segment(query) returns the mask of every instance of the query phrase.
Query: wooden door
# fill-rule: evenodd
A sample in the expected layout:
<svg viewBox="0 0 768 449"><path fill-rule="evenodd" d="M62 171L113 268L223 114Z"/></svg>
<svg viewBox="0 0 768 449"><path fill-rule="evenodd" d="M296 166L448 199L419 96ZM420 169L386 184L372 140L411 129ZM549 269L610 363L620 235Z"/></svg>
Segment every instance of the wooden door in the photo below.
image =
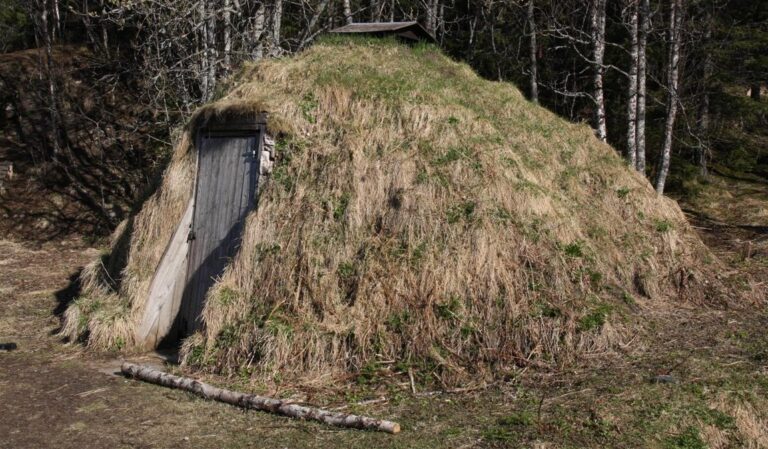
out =
<svg viewBox="0 0 768 449"><path fill-rule="evenodd" d="M246 215L255 207L259 173L259 163L263 130L258 128L250 131L203 131L199 134L197 143L198 153L197 177L193 218L191 229L186 284L177 321L179 337L187 336L200 327L202 310L207 292L239 250Z"/></svg>

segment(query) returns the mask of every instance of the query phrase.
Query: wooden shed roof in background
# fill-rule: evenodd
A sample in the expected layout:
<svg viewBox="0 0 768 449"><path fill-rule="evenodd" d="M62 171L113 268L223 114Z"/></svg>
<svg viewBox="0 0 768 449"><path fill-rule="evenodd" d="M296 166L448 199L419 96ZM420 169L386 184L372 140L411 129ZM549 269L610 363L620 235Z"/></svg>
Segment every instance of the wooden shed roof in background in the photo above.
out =
<svg viewBox="0 0 768 449"><path fill-rule="evenodd" d="M436 41L435 37L426 30L422 25L415 21L408 22L389 22L357 23L349 24L330 31L331 33L346 34L368 34L376 36L396 36L411 41L425 41L435 43Z"/></svg>

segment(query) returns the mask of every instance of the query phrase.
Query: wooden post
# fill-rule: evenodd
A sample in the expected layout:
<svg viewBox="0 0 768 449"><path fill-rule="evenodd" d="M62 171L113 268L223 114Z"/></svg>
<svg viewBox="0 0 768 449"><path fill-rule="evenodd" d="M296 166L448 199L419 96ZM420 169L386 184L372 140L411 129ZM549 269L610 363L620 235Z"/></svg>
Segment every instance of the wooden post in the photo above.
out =
<svg viewBox="0 0 768 449"><path fill-rule="evenodd" d="M400 432L400 425L394 422L361 416L329 411L317 408L293 404L277 399L255 395L246 394L216 387L190 378L177 376L147 367L128 362L124 362L121 367L121 371L124 375L166 387L185 390L204 398L218 401L241 407L263 411L299 419L312 420L335 426L360 429L380 431L395 434Z"/></svg>

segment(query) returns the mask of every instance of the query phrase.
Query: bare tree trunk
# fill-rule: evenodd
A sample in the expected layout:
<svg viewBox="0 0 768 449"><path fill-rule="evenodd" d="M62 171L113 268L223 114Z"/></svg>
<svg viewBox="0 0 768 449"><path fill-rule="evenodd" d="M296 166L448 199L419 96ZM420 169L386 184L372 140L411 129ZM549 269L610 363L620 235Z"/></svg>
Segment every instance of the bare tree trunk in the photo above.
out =
<svg viewBox="0 0 768 449"><path fill-rule="evenodd" d="M299 47L300 49L305 47L315 36L318 33L315 31L318 22L328 5L329 0L321 0L305 29L300 42Z"/></svg>
<svg viewBox="0 0 768 449"><path fill-rule="evenodd" d="M208 18L206 26L207 49L208 69L208 94L204 100L209 101L213 98L217 81L217 70L218 54L216 46L216 25L217 13L216 6L214 2L207 1L208 8Z"/></svg>
<svg viewBox="0 0 768 449"><path fill-rule="evenodd" d="M439 4L439 0L428 0L427 5L427 31L434 36L436 36L437 26L437 19Z"/></svg>
<svg viewBox="0 0 768 449"><path fill-rule="evenodd" d="M200 22L203 24L200 28L201 35L199 40L202 45L202 50L200 53L200 71L201 97L203 101L207 101L210 89L209 78L209 74L210 72L208 66L209 62L208 51L209 40L207 35L208 33L206 0L198 0L197 8Z"/></svg>
<svg viewBox="0 0 768 449"><path fill-rule="evenodd" d="M272 13L272 45L270 53L271 56L278 56L281 52L281 30L283 11L283 0L275 0L275 4Z"/></svg>
<svg viewBox="0 0 768 449"><path fill-rule="evenodd" d="M380 22L382 17L382 12L383 4L382 0L371 0L371 20L374 22Z"/></svg>
<svg viewBox="0 0 768 449"><path fill-rule="evenodd" d="M697 157L697 163L699 167L700 175L705 177L708 176L708 159L710 151L710 143L709 139L710 125L710 94L706 90L703 94L699 114L699 137L700 141L696 149Z"/></svg>
<svg viewBox="0 0 768 449"><path fill-rule="evenodd" d="M762 87L760 83L753 83L750 88L750 96L752 100L759 101L761 100L761 87Z"/></svg>
<svg viewBox="0 0 768 449"><path fill-rule="evenodd" d="M109 42L108 37L108 31L106 21L103 19L101 19L101 30L102 44L104 55L108 58L110 58ZM102 17L107 15L106 14L105 0L100 0L100 5Z"/></svg>
<svg viewBox="0 0 768 449"><path fill-rule="evenodd" d="M638 48L638 71L637 76L638 80L637 91L636 148L636 170L644 174L646 167L646 108L647 86L647 41L650 30L650 0L641 0L640 12L641 20L639 29Z"/></svg>
<svg viewBox="0 0 768 449"><path fill-rule="evenodd" d="M629 0L627 9L629 25L629 29L631 37L630 52L630 65L628 85L627 124L627 139L626 158L631 167L636 167L637 161L637 123L638 89L638 0Z"/></svg>
<svg viewBox="0 0 768 449"><path fill-rule="evenodd" d="M710 151L710 141L709 137L710 131L710 81L713 74L714 65L712 56L705 47L706 52L703 69L703 92L699 111L698 126L699 142L696 149L696 157L699 168L700 175L705 177L708 176L708 158ZM705 33L705 42L708 44L711 38L712 30L711 17L707 17L707 29Z"/></svg>
<svg viewBox="0 0 768 449"><path fill-rule="evenodd" d="M390 7L390 22L394 22L395 18L395 12L396 2L395 0L391 0ZM347 0L346 0L344 1L349 1Z"/></svg>
<svg viewBox="0 0 768 449"><path fill-rule="evenodd" d="M604 89L604 72L605 36L606 14L606 0L593 0L591 11L591 27L593 47L594 92L594 100L596 108L595 117L595 122L597 137L603 141L607 140L606 110L605 106Z"/></svg>
<svg viewBox="0 0 768 449"><path fill-rule="evenodd" d="M223 46L224 55L223 64L225 73L229 73L231 69L232 36L231 34L232 30L231 11L231 0L224 0L223 5L223 20L224 24L223 37Z"/></svg>
<svg viewBox="0 0 768 449"><path fill-rule="evenodd" d="M57 37L61 37L61 18L60 13L59 0L52 0L52 6L53 24L51 33L53 41L55 41Z"/></svg>
<svg viewBox="0 0 768 449"><path fill-rule="evenodd" d="M40 0L35 2L38 9L39 18L38 31L44 46L45 55L43 64L45 68L45 75L48 91L48 101L49 115L52 138L52 152L51 157L54 162L58 162L61 155L61 145L59 133L60 121L58 107L57 89L55 80L52 50L53 44L53 32L50 24L48 7L45 0Z"/></svg>
<svg viewBox="0 0 768 449"><path fill-rule="evenodd" d="M353 16L352 16L350 0L342 0L343 2L343 13L345 18L346 24L352 24L353 22Z"/></svg>
<svg viewBox="0 0 768 449"><path fill-rule="evenodd" d="M663 194L669 170L674 131L674 126L677 112L679 97L678 91L682 19L683 13L682 4L683 0L672 0L670 6L670 14L668 35L669 45L668 67L667 72L668 93L667 110L663 144L659 161L656 183L656 190L659 194Z"/></svg>
<svg viewBox="0 0 768 449"><path fill-rule="evenodd" d="M527 20L529 27L529 31L530 35L529 39L530 64L530 98L533 103L538 104L539 102L538 89L538 81L537 32L535 18L535 0L529 0L527 8Z"/></svg>
<svg viewBox="0 0 768 449"><path fill-rule="evenodd" d="M265 11L265 7L263 3L259 3L255 15L253 29L253 38L255 45L253 52L253 60L261 60L264 56L264 47L263 38L266 16Z"/></svg>

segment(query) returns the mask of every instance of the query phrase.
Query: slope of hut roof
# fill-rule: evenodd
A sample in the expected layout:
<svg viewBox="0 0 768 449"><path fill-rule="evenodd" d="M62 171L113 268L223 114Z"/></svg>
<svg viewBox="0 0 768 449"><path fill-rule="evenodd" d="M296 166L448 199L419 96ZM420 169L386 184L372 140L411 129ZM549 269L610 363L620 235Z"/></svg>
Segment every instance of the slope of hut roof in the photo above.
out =
<svg viewBox="0 0 768 449"><path fill-rule="evenodd" d="M365 34L383 37L384 36L395 36L410 41L425 41L433 43L436 42L435 37L420 24L416 21L408 21L406 22L385 22L363 23L354 23L343 26L330 31L331 33L344 34Z"/></svg>

